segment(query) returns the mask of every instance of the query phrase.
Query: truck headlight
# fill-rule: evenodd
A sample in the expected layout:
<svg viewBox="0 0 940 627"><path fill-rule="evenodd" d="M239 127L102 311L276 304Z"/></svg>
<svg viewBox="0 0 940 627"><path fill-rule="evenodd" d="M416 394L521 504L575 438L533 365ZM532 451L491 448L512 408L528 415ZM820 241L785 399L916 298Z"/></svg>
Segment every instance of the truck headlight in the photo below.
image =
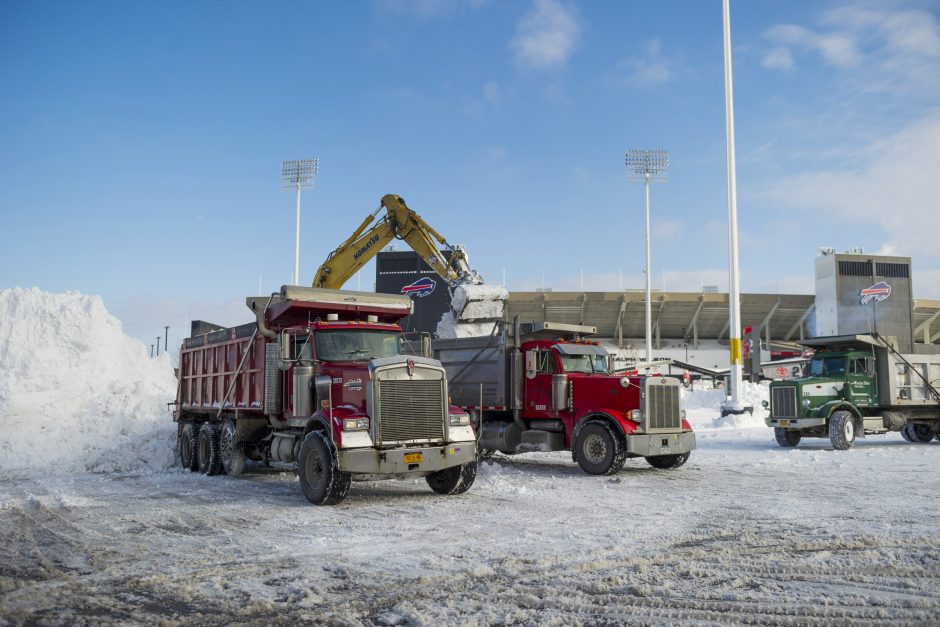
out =
<svg viewBox="0 0 940 627"><path fill-rule="evenodd" d="M635 410L631 410L629 415L631 420L638 423L642 422L643 416L642 410L637 409L633 409Z"/></svg>
<svg viewBox="0 0 940 627"><path fill-rule="evenodd" d="M811 403L810 399L807 398L802 400L802 405L804 408L808 408L809 407Z"/></svg>
<svg viewBox="0 0 940 627"><path fill-rule="evenodd" d="M682 420L686 420L687 415L686 410L682 409L680 411L680 419Z"/></svg>
<svg viewBox="0 0 940 627"><path fill-rule="evenodd" d="M343 431L357 431L368 430L369 426L369 418L348 418L343 420Z"/></svg>
<svg viewBox="0 0 940 627"><path fill-rule="evenodd" d="M766 400L762 400L761 403L762 407L765 409L769 409L769 401Z"/></svg>
<svg viewBox="0 0 940 627"><path fill-rule="evenodd" d="M449 414L449 426L465 426L470 424L470 418L469 414L465 413L461 413L457 414Z"/></svg>

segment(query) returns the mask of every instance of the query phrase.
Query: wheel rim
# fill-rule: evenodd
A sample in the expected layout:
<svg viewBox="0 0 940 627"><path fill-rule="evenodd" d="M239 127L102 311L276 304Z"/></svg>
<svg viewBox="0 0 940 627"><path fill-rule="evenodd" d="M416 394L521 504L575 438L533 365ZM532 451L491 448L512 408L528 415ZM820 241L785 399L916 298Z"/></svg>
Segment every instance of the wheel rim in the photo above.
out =
<svg viewBox="0 0 940 627"><path fill-rule="evenodd" d="M220 452L223 464L226 468L230 468L234 453L234 432L227 426L223 431L220 441Z"/></svg>
<svg viewBox="0 0 940 627"><path fill-rule="evenodd" d="M603 462L606 456L607 450L607 446L605 441L600 435L594 434L590 434L585 439L583 446L583 452L586 459L591 463L598 464Z"/></svg>
<svg viewBox="0 0 940 627"><path fill-rule="evenodd" d="M324 475L324 467L322 461L319 457L314 455L305 465L305 474L309 485L318 487L322 483Z"/></svg>
<svg viewBox="0 0 940 627"><path fill-rule="evenodd" d="M851 441L854 437L854 424L852 420L846 420L843 429L846 440Z"/></svg>

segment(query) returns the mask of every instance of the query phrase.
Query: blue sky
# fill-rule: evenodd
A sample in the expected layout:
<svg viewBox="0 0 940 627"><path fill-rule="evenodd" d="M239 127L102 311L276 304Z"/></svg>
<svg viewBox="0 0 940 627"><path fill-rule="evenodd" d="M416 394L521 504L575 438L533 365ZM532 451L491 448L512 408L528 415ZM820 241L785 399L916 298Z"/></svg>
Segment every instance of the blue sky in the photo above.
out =
<svg viewBox="0 0 940 627"><path fill-rule="evenodd" d="M472 262L491 283L506 279L511 290L545 287L576 290L596 290L643 286L643 186L628 182L622 154L630 148L666 148L672 154L669 181L652 189L654 286L697 292L703 283L727 287L727 213L721 17L720 0L649 3L545 0L380 0L342 3L280 2L6 2L0 5L0 285L100 294L133 335L149 340L169 323L175 336L189 317L240 323L244 296L289 282L293 266L293 194L280 189L280 160L315 156L321 160L316 189L303 194L301 278L307 283L325 257L387 193L397 193L451 241L467 246ZM742 289L752 292L812 292L812 261L820 245L913 255L917 296L940 299L940 185L940 2L739 1L732 3ZM372 289L372 267L362 275L362 288Z"/></svg>

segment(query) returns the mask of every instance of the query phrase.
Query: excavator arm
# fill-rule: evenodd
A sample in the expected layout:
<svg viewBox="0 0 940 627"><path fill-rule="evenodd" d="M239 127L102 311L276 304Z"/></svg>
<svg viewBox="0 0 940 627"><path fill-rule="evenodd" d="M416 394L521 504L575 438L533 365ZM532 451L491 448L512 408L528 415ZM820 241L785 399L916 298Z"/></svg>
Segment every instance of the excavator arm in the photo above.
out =
<svg viewBox="0 0 940 627"><path fill-rule="evenodd" d="M379 208L368 216L350 237L328 256L314 278L313 287L339 289L385 246L395 238L403 240L433 269L451 285L471 272L463 250L451 245L416 213L407 207L404 200L397 195L389 194L383 197ZM450 252L449 260L439 252L440 245ZM387 215L375 220L384 207Z"/></svg>

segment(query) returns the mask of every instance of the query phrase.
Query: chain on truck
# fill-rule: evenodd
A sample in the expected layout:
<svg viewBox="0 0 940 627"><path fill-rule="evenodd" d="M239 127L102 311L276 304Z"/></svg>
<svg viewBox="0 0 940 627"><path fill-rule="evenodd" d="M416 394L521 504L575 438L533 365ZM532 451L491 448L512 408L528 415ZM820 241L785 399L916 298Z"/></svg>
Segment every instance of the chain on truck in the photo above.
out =
<svg viewBox="0 0 940 627"><path fill-rule="evenodd" d="M467 412L450 404L445 370L437 360L400 354L401 330L398 321L411 312L411 300L404 296L286 286L270 297L248 297L247 302L257 321L234 328L218 328L187 338L181 348L178 392L174 420L178 422L178 456L182 467L208 474L241 475L247 460L296 465L305 498L316 504L333 504L346 497L352 480L424 477L431 488L441 494L461 494L471 486L476 476L476 440Z"/></svg>
<svg viewBox="0 0 940 627"><path fill-rule="evenodd" d="M489 336L433 340L433 353L446 368L453 402L470 412L480 434L478 445L482 453L497 451L507 454L528 452L571 450L574 460L589 474L601 475L619 472L628 457L641 457L657 469L676 468L684 464L696 445L694 433L680 406L680 382L674 378L655 376L627 376L611 372L611 358L603 347L584 338L596 332L595 327L541 321L520 323L517 316L513 322L496 321Z"/></svg>

